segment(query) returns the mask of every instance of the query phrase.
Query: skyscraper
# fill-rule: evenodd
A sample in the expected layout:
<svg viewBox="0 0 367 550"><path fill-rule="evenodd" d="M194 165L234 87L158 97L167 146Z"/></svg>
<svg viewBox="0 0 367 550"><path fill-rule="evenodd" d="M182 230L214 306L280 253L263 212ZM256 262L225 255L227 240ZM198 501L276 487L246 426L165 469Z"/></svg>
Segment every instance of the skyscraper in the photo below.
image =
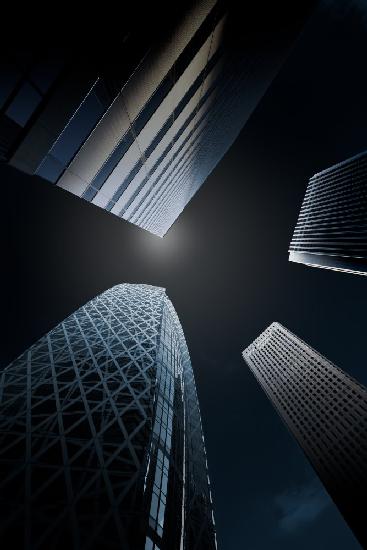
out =
<svg viewBox="0 0 367 550"><path fill-rule="evenodd" d="M176 10L168 10L158 2L155 7L153 19L146 32L140 28L141 16L123 26L119 34L122 43L103 46L104 60L100 52L94 65L91 55L64 56L53 63L47 60L40 61L38 52L37 63L27 62L24 70L24 57L7 67L3 99L3 111L0 120L0 152L9 163L31 174L37 174L60 187L114 214L158 235L163 236L231 145L272 81L301 25L307 10L297 8L297 16L289 27L284 23L290 8L278 6L265 10L248 8L246 17L236 9L236 3L212 0L199 0L192 2L179 2ZM120 63L108 64L112 51L117 58L116 49L120 57ZM165 25L160 22L164 13Z"/></svg>
<svg viewBox="0 0 367 550"><path fill-rule="evenodd" d="M12 541L12 547L37 548L117 548L127 550L215 550L216 542L211 497L199 407L189 354L179 320L163 288L124 284L113 287L86 304L34 344L2 372L0 383L0 503L0 539Z"/></svg>
<svg viewBox="0 0 367 550"><path fill-rule="evenodd" d="M367 152L363 152L316 174L310 179L289 250L289 261L301 263L308 265L367 276Z"/></svg>
<svg viewBox="0 0 367 550"><path fill-rule="evenodd" d="M364 548L367 544L367 528L365 518L365 503L367 484L367 389L278 323L272 323L243 353L244 359L286 425L298 442L347 522Z"/></svg>

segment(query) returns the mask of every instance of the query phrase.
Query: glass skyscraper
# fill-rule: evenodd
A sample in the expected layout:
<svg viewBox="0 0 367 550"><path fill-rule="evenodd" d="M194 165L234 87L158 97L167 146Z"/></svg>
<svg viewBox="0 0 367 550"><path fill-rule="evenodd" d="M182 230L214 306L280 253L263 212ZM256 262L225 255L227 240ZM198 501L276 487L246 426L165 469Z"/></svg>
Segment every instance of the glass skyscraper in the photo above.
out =
<svg viewBox="0 0 367 550"><path fill-rule="evenodd" d="M216 550L216 540L205 448L195 383L188 350L179 320L164 289L145 285L122 284L109 289L86 304L34 344L3 371L0 381L0 503L0 540L12 540L12 546L30 549L69 548L112 548L130 550Z"/></svg>
<svg viewBox="0 0 367 550"><path fill-rule="evenodd" d="M106 58L94 67L89 58L58 59L53 63L39 55L36 63L20 61L10 64L4 72L5 85L0 96L0 155L11 164L31 174L35 174L80 197L159 236L164 235L234 141L276 74L301 25L299 20L291 30L284 25L284 11L278 6L265 22L262 10L249 9L246 18L235 10L235 2L196 0L178 4L177 9L169 11L157 2L156 12L162 11L167 21L165 25L158 26L153 37L139 29L139 21L120 31L121 43L110 48L121 61L106 69L111 52L104 44L103 51ZM262 30L258 35L252 31L257 25Z"/></svg>
<svg viewBox="0 0 367 550"><path fill-rule="evenodd" d="M243 352L244 359L282 419L301 447L342 514L363 547L367 547L367 528L365 514L365 506L367 486L367 389L277 322L273 323Z"/></svg>
<svg viewBox="0 0 367 550"><path fill-rule="evenodd" d="M362 275L367 275L367 152L363 152L316 174L310 179L289 250L289 260L295 262L313 266Z"/></svg>

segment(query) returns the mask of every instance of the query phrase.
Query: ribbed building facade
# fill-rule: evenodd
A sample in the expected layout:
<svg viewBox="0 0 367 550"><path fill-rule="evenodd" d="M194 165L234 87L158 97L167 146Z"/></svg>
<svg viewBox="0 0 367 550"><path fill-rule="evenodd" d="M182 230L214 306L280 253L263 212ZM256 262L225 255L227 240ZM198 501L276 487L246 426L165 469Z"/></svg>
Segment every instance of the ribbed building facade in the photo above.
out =
<svg viewBox="0 0 367 550"><path fill-rule="evenodd" d="M163 236L231 145L263 95L279 68L286 52L299 29L285 30L284 15L279 7L265 20L261 10L249 10L246 17L238 13L235 3L212 0L198 0L173 9L166 25L156 29L156 37L149 40L139 28L135 34L124 28L118 49L121 59L106 70L102 60L98 66L89 65L91 56L73 61L72 66L64 59L50 65L50 60L29 64L21 72L18 65L7 66L2 112L0 96L0 154L11 164L31 174L35 174L84 199L159 236ZM168 15L167 9L157 2L156 10Z"/></svg>
<svg viewBox="0 0 367 550"><path fill-rule="evenodd" d="M365 519L365 502L367 487L367 389L278 323L272 323L243 353L244 359L289 430L295 437L323 483L362 546L367 547L367 527Z"/></svg>
<svg viewBox="0 0 367 550"><path fill-rule="evenodd" d="M175 550L215 550L216 541L206 457L199 407L190 359L181 326L174 309L163 289L148 285L117 285L93 299L44 336L4 370L0 380L0 503L0 539L12 541L12 547L30 549L70 548L74 549Z"/></svg>
<svg viewBox="0 0 367 550"><path fill-rule="evenodd" d="M331 167L315 175L310 179L289 250L289 260L311 266L325 268L362 275L367 275L367 152L364 152Z"/></svg>

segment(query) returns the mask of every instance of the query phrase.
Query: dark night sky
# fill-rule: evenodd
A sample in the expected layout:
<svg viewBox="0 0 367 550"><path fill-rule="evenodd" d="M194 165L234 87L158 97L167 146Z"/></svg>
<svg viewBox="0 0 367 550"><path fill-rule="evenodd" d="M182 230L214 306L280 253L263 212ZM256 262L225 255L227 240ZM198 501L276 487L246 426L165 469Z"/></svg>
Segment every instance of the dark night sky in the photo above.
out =
<svg viewBox="0 0 367 550"><path fill-rule="evenodd" d="M109 287L120 282L142 282L165 287L179 315L191 353L201 405L213 491L220 550L346 550L358 548L356 541L320 484L308 463L243 362L240 352L273 321L278 320L362 383L367 384L364 356L366 332L367 282L363 277L289 264L287 250L308 180L313 173L367 148L367 81L365 67L367 28L363 2L327 2L314 14L280 72L235 143L163 240L151 235L43 181L25 176L2 166L2 223L4 272L5 324L2 363L3 367L31 343L82 304Z"/></svg>

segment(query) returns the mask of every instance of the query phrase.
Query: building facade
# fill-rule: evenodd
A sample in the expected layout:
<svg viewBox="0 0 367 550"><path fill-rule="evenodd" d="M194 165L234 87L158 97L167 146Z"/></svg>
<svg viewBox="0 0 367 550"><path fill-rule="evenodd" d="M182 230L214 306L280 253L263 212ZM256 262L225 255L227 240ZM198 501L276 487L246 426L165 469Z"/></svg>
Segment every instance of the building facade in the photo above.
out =
<svg viewBox="0 0 367 550"><path fill-rule="evenodd" d="M340 511L363 547L367 546L367 528L365 520L365 498L367 487L367 389L278 323L273 323L242 353L245 361L284 422L296 439Z"/></svg>
<svg viewBox="0 0 367 550"><path fill-rule="evenodd" d="M289 249L289 261L300 263L315 267L319 267L367 276L367 152L364 152L322 171L316 174L310 179L297 223Z"/></svg>
<svg viewBox="0 0 367 550"><path fill-rule="evenodd" d="M105 59L94 65L90 63L91 56L64 57L54 63L50 59L24 65L23 58L4 70L6 84L0 104L0 154L12 165L30 174L35 174L80 197L159 236L164 235L231 145L272 81L299 29L300 20L291 30L284 23L284 9L278 6L264 17L263 10L248 9L247 18L237 11L236 3L220 0L179 1L176 9L169 12L157 3L156 14L146 32L141 27L141 17L137 18L136 27L120 30L121 44L103 48ZM120 62L106 68L107 61L115 49L120 55ZM165 14L164 25L159 20Z"/></svg>
<svg viewBox="0 0 367 550"><path fill-rule="evenodd" d="M176 313L163 288L124 284L111 288L86 304L34 344L2 372L0 383L0 462L2 475L0 481L0 539L12 541L12 547L31 549L68 548L111 548L130 550L216 550L216 539L204 441L194 378L186 342Z"/></svg>

